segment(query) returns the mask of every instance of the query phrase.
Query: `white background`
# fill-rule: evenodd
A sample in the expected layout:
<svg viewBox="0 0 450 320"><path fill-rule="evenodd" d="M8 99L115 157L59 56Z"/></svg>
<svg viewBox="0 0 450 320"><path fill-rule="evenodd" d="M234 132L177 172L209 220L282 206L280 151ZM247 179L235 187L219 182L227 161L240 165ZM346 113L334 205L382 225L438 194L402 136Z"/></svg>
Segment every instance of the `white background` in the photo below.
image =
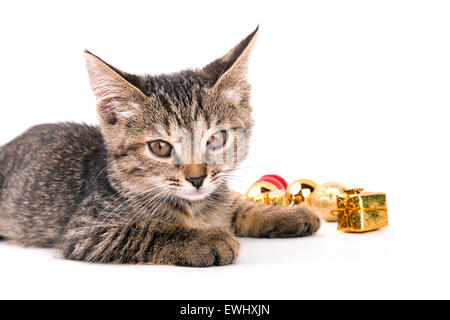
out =
<svg viewBox="0 0 450 320"><path fill-rule="evenodd" d="M450 51L450 3L443 1L202 1L110 1L2 1L0 5L0 94L0 146L34 124L61 121L96 122L94 97L89 87L82 51L87 48L110 63L128 72L145 73L173 72L188 67L200 67L225 53L260 24L260 33L250 66L250 80L252 84L255 127L250 157L233 185L242 192L262 174L277 173L289 180L308 178L320 183L336 180L350 187L360 186L369 191L387 191L390 226L379 231L362 234L346 234L338 232L335 224L325 224L316 236L290 240L243 239L240 258L234 266L197 269L162 266L121 266L97 265L62 260L54 250L26 249L0 243L0 298L250 298L449 298L449 165Z"/></svg>

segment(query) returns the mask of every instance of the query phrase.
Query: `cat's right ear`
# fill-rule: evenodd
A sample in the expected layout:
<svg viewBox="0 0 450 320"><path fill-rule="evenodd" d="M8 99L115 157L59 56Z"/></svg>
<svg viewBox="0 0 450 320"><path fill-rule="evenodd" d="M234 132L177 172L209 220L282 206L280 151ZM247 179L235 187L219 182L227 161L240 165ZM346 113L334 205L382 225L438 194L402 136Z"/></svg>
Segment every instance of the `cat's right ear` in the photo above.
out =
<svg viewBox="0 0 450 320"><path fill-rule="evenodd" d="M116 124L119 118L129 118L138 111L139 101L145 99L145 95L137 88L130 83L120 74L118 70L112 67L98 57L86 50L84 53L91 86L97 100L97 112L101 120L104 120L107 124L112 125Z"/></svg>

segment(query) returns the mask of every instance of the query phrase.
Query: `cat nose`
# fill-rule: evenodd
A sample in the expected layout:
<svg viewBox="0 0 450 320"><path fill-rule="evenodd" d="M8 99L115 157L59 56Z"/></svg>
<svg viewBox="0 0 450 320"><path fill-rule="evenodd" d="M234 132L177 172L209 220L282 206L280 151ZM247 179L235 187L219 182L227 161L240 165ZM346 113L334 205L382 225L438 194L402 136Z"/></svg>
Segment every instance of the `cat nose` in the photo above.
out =
<svg viewBox="0 0 450 320"><path fill-rule="evenodd" d="M201 175L203 176L195 177L190 177L185 179L190 182L195 188L199 189L202 186L204 179L205 181L206 175Z"/></svg>

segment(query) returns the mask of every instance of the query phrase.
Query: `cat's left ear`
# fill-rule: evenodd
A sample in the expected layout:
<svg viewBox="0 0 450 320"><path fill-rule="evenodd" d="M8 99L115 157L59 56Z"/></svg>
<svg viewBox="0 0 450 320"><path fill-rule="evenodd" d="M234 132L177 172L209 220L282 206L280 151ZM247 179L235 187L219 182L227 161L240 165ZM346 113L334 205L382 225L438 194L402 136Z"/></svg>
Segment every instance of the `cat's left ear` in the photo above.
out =
<svg viewBox="0 0 450 320"><path fill-rule="evenodd" d="M233 103L238 104L245 102L249 100L251 87L247 80L249 56L254 45L259 31L259 25L255 30L225 55L204 67L203 71L213 84L213 88L223 92L226 97L230 99Z"/></svg>

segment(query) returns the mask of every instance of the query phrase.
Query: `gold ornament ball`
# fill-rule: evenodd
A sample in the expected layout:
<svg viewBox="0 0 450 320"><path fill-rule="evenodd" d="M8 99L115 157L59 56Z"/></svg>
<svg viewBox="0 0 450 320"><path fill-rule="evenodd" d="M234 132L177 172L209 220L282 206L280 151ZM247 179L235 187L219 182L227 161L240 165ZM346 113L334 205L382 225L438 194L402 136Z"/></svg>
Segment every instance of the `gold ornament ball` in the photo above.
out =
<svg viewBox="0 0 450 320"><path fill-rule="evenodd" d="M331 214L330 211L337 209L336 196L344 192L344 186L336 182L329 182L317 186L313 193L311 197L311 203L313 207L317 210L322 218L327 221L337 221L337 217Z"/></svg>
<svg viewBox="0 0 450 320"><path fill-rule="evenodd" d="M246 197L250 199L262 199L264 198L263 194L273 191L278 190L277 187L272 184L268 182L262 181L261 181L254 184L250 187L246 193Z"/></svg>
<svg viewBox="0 0 450 320"><path fill-rule="evenodd" d="M305 179L301 179L293 182L287 187L286 192L286 199L287 203L284 205L290 205L297 204L305 202L311 205L311 196L315 189L317 185L316 183L310 180Z"/></svg>

